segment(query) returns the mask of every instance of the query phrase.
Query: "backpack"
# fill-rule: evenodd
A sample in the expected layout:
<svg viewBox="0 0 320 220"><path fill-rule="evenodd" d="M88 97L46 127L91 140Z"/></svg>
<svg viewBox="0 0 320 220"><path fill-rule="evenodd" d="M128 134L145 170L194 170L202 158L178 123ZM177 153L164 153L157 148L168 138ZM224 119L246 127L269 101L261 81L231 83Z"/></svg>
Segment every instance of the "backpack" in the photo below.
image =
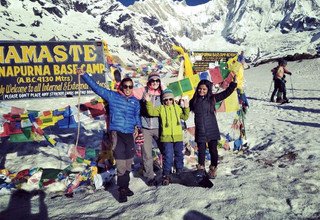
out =
<svg viewBox="0 0 320 220"><path fill-rule="evenodd" d="M275 67L272 69L271 70L273 76L273 80L277 79L276 78L277 73L279 68L279 66L278 66L276 67Z"/></svg>

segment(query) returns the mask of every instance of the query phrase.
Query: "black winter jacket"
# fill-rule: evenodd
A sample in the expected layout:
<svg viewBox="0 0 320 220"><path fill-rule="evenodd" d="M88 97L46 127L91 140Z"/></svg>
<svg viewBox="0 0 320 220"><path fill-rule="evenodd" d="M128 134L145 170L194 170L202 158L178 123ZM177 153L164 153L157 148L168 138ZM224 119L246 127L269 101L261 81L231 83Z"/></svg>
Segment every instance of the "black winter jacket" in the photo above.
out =
<svg viewBox="0 0 320 220"><path fill-rule="evenodd" d="M220 133L215 113L211 108L212 108L211 102L218 102L223 100L232 94L237 85L235 82L231 82L228 88L224 91L220 93L214 94L210 97L206 98L198 98L195 104L193 99L189 104L193 106L193 110L195 114L195 141L198 143L208 142L211 140L220 140Z"/></svg>

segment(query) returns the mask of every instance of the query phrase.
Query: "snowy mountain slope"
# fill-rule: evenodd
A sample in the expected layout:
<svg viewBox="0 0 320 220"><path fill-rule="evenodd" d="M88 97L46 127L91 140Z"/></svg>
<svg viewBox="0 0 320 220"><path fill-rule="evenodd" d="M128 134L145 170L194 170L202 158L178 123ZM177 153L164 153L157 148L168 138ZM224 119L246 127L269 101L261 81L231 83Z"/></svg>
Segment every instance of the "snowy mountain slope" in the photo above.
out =
<svg viewBox="0 0 320 220"><path fill-rule="evenodd" d="M168 36L158 21L153 22L153 19L142 15L137 15L130 11L120 3L111 0L103 1L86 1L85 3L76 1L55 1L54 5L51 1L42 0L36 1L13 1L5 0L0 13L1 27L0 40L49 40L53 38L60 40L96 40L105 39L110 45L111 54L119 55L125 61L129 62L131 57L131 62L145 62L152 58L162 60L169 57L170 49L172 44L179 44L174 39Z"/></svg>
<svg viewBox="0 0 320 220"><path fill-rule="evenodd" d="M237 0L227 1L219 0L209 1L208 3L194 7L186 6L185 2L174 3L170 0L161 1L159 0L146 0L137 2L129 8L140 13L145 13L156 17L165 23L168 31L174 36L187 48L191 50L220 50L224 51L229 49L238 50L244 49L249 56L256 61L273 57L292 55L296 53L310 53L314 55L316 46L320 43L320 2L315 0L311 1L269 1L247 0L243 1ZM176 25L176 28L171 28L172 24ZM161 9L155 11L158 6ZM270 48L270 42L272 42L272 46Z"/></svg>
<svg viewBox="0 0 320 220"><path fill-rule="evenodd" d="M246 115L245 124L249 149L241 154L219 148L219 166L217 179L212 180L213 188L188 187L178 184L156 187L148 187L138 172L131 176L130 187L135 193L126 203L118 203L117 185L112 184L103 189L78 191L72 199L54 192L65 189L54 184L48 186L45 191L37 190L37 184L28 185L36 189L30 192L10 192L2 191L0 202L0 216L4 219L111 219L115 220L132 219L178 220L185 219L243 219L247 220L291 219L295 220L308 219L320 219L320 181L319 118L320 108L319 87L315 82L319 81L320 59L288 62L288 69L294 74L287 77L287 96L294 102L282 105L269 102L270 94L269 90L272 77L270 70L276 63L265 64L245 70L245 90L250 106ZM52 147L46 142L11 143L5 138L0 145L1 164L9 170L16 171L36 167L63 169L70 163L67 154L69 148L75 144L76 129L55 130L48 129L47 132L59 142L59 146ZM6 105L41 111L62 108L68 105L76 106L78 97L69 98L49 99L16 100L6 101ZM80 146L100 148L105 120L81 120ZM239 131L232 131L231 125L236 116L235 113L216 113L222 137L228 133L233 137L237 137ZM93 96L81 97L81 104L90 101ZM49 104L43 106L44 101Z"/></svg>
<svg viewBox="0 0 320 220"><path fill-rule="evenodd" d="M53 38L60 40L97 40L104 39L108 41L111 53L120 57L124 62L137 63L145 62L152 59L159 60L172 56L171 44L180 44L189 50L224 51L236 51L245 50L248 57L253 61L257 62L276 57L306 53L315 55L320 42L320 2L316 0L305 1L287 0L283 1L279 0L262 1L256 0L212 0L207 3L196 6L188 6L185 1L163 0L146 0L138 1L127 8L115 0L2 0L0 12L0 40L49 40Z"/></svg>

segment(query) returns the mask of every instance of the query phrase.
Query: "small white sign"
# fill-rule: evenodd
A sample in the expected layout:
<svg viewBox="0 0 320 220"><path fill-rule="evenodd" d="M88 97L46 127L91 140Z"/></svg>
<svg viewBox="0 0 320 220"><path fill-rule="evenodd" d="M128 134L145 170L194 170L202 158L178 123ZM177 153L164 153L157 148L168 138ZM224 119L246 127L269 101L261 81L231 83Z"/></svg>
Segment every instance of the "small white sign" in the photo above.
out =
<svg viewBox="0 0 320 220"><path fill-rule="evenodd" d="M216 67L215 63L209 63L209 69L212 69Z"/></svg>
<svg viewBox="0 0 320 220"><path fill-rule="evenodd" d="M195 61L202 61L202 55L197 55L194 57Z"/></svg>

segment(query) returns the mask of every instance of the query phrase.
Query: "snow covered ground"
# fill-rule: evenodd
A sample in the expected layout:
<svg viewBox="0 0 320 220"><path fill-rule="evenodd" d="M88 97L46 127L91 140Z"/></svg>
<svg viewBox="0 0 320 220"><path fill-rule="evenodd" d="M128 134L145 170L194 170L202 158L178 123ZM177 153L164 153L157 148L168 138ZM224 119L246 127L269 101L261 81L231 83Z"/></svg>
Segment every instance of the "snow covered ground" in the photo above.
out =
<svg viewBox="0 0 320 220"><path fill-rule="evenodd" d="M162 219L305 219L320 219L320 213L320 147L320 128L320 90L318 85L320 68L320 59L314 59L288 63L288 69L294 74L287 78L287 89L288 96L292 103L281 105L269 102L271 77L270 69L274 67L275 63L266 64L245 70L246 85L245 91L249 99L250 108L246 116L246 128L249 150L244 153L236 154L232 151L218 150L221 157L217 178L212 181L214 185L211 189L196 187L188 187L176 184L170 184L169 186L149 187L138 177L131 177L130 186L136 195L129 197L128 202L121 204L117 202L117 191L115 186L109 186L106 190L90 191L75 194L72 199L49 191L41 192L2 194L0 201L0 219ZM67 151L75 142L76 129L71 129L58 135L64 143L54 148L36 143L29 143L19 144L6 142L0 143L2 161L7 169L17 171L27 168L35 167L54 168L63 168L68 165ZM28 109L46 110L60 108L72 104L76 104L77 98L55 98L43 100L31 100L9 101L3 103ZM94 121L82 125L79 144L99 147L104 121ZM218 120L221 131L224 135L231 132L231 126L235 113L218 113ZM81 102L89 101L91 97L82 97Z"/></svg>

